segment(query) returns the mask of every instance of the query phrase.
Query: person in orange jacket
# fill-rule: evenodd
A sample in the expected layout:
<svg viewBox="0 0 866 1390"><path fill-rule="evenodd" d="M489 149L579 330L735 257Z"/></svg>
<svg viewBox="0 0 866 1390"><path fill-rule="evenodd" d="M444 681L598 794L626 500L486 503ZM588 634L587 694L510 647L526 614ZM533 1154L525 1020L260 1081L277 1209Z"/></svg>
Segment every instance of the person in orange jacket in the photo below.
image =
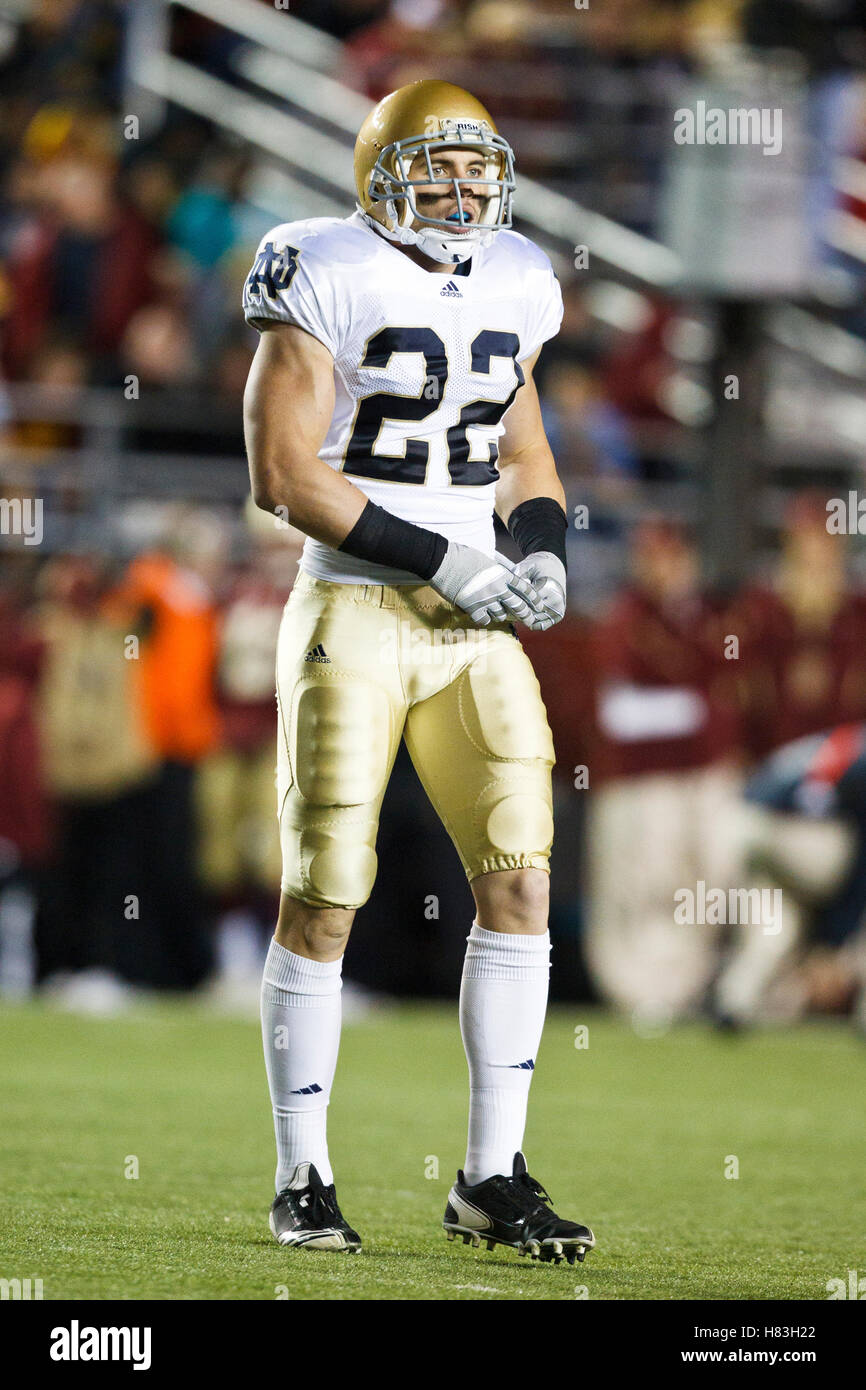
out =
<svg viewBox="0 0 866 1390"><path fill-rule="evenodd" d="M177 524L169 547L140 554L131 564L112 601L127 611L130 619L129 648L137 662L137 690L145 728L161 763L143 830L153 871L148 876L150 899L140 905L141 919L149 918L152 952L148 970L155 987L192 989L212 971L212 945L205 927L201 893L196 874L195 776L198 764L217 744L220 732L215 676L218 648L218 616L211 585L220 547L217 532L208 536L201 523L189 518Z"/></svg>

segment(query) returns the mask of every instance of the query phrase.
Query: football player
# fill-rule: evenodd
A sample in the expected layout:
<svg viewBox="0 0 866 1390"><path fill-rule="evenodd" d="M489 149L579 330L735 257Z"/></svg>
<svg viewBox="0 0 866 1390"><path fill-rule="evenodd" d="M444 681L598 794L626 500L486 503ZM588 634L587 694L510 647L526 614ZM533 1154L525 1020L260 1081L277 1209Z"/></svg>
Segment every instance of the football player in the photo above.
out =
<svg viewBox="0 0 866 1390"><path fill-rule="evenodd" d="M510 230L514 156L483 106L464 90L425 79L382 99L364 123L354 148L358 209L345 219L319 218L278 226L263 238L244 292L245 317L262 332L245 395L245 427L254 500L308 536L280 631L277 664L279 743L277 790L283 867L279 919L264 971L261 1023L279 1154L270 1228L281 1245L357 1251L361 1239L339 1212L326 1140L326 1114L339 1045L341 964L354 914L372 892L379 810L401 737L462 861L476 902L460 994L460 1021L470 1074L468 1150L449 1197L443 1224L450 1239L508 1245L543 1260L581 1259L595 1241L588 1227L558 1217L521 1154L529 1088L545 1015L549 976L548 866L552 835L552 740L536 679L513 624L545 629L563 618L566 593L564 496L544 432L532 372L542 344L558 332L562 300L549 260L532 242ZM516 566L494 553L494 506L525 557Z"/></svg>

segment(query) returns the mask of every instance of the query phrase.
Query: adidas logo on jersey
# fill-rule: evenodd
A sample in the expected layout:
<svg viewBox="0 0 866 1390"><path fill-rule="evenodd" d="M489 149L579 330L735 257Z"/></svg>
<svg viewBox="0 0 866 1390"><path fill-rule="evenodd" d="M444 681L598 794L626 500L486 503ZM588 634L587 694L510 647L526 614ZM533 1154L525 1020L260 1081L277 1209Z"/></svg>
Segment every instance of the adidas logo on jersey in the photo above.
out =
<svg viewBox="0 0 866 1390"><path fill-rule="evenodd" d="M453 280L449 280L440 292L440 297L462 297L462 293Z"/></svg>
<svg viewBox="0 0 866 1390"><path fill-rule="evenodd" d="M327 656L323 647L320 642L314 649L306 653L304 660L307 662L314 662L331 664L331 658Z"/></svg>

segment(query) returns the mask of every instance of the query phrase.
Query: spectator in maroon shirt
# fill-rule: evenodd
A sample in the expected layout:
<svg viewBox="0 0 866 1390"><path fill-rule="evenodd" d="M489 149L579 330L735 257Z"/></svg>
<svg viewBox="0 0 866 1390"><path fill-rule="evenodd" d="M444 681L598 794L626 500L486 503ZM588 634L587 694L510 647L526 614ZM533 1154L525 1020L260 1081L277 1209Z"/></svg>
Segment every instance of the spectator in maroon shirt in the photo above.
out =
<svg viewBox="0 0 866 1390"><path fill-rule="evenodd" d="M694 888L698 879L726 891L736 872L733 832L739 795L737 718L730 688L737 661L726 659L724 623L702 592L696 547L677 525L662 519L642 524L634 540L634 581L622 591L599 629L596 650L598 739L589 761L591 795L588 852L591 893L586 956L601 993L631 1014L637 1026L666 1024L699 1010L716 967L718 927L699 923L683 928L673 914L678 890Z"/></svg>
<svg viewBox="0 0 866 1390"><path fill-rule="evenodd" d="M158 241L155 231L140 213L122 203L117 195L113 162L90 151L71 151L47 162L41 172L41 207L20 226L13 240L6 270L10 305L3 332L3 358L11 378L27 378L31 365L51 333L78 344L97 361L97 374L110 370L125 330L135 312L153 298L152 260Z"/></svg>
<svg viewBox="0 0 866 1390"><path fill-rule="evenodd" d="M866 599L852 587L846 572L847 538L827 531L827 508L822 498L806 494L795 501L788 513L779 561L771 583L751 586L733 608L730 631L738 635L740 643L748 753L758 761L778 746L840 724L866 720Z"/></svg>

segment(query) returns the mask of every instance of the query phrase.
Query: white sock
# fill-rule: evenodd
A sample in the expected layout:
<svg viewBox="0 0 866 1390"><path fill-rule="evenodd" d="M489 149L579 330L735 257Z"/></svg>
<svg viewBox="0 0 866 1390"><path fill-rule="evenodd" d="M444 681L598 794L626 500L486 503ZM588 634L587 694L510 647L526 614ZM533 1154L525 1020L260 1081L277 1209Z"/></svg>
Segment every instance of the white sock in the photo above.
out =
<svg viewBox="0 0 866 1390"><path fill-rule="evenodd" d="M272 940L264 969L261 998L261 1014L264 1052L274 1117L278 1161L275 1180L277 1192L288 1185L299 1162L313 1162L326 1186L333 1181L326 1140L326 1117L339 1046L341 1019L342 957L332 962L320 962L299 956Z"/></svg>
<svg viewBox="0 0 866 1390"><path fill-rule="evenodd" d="M460 1026L470 1074L470 1101L467 1151L464 1172L467 1183L474 1184L498 1173L511 1174L515 1152L522 1148L530 1083L545 1016L548 991L550 935L515 935L489 931L474 923L469 936L460 994Z"/></svg>

